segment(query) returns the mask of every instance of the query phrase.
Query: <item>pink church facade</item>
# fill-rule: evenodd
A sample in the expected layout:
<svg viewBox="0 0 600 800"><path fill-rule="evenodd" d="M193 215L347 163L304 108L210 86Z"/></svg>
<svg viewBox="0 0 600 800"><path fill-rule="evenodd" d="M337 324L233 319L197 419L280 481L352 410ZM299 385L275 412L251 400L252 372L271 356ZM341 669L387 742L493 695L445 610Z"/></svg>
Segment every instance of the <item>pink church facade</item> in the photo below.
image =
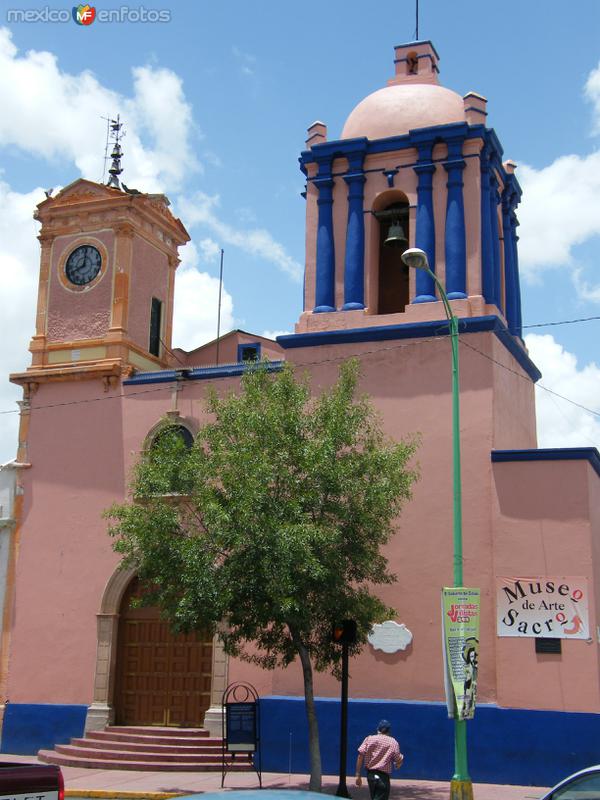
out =
<svg viewBox="0 0 600 800"><path fill-rule="evenodd" d="M600 658L598 640L600 604L600 457L594 448L540 450L536 448L534 386L540 375L523 344L515 212L521 195L513 162L505 161L496 132L486 126L486 100L473 92L463 97L439 85L437 51L428 41L395 48L395 77L353 109L338 140L328 140L324 123L313 123L300 163L307 180L305 301L294 334L270 340L237 330L195 352L170 351L177 249L190 238L161 195L133 195L81 180L39 205L41 253L39 294L31 366L11 379L24 387L17 458L9 472L15 479L13 522L3 528L4 593L0 687L3 706L2 751L32 752L113 723L202 726L220 734L220 697L227 684L240 679L254 683L262 699L263 768L304 770L307 766L300 667L267 673L226 657L217 640L204 642L193 702L178 706L171 695L152 698L125 666L129 649L126 600L135 576L119 570L102 515L112 503L126 498L129 470L165 419L194 434L207 419L202 403L208 384L223 393L236 388L249 358L267 356L274 372L284 359L311 373L315 391L334 382L340 362L355 355L361 361L361 384L381 414L386 432L396 439L419 433L420 478L387 552L398 581L380 592L413 636L408 648L388 655L370 646L351 664L350 749L385 715L404 745L406 777L449 777L451 730L445 707L440 622L440 588L452 583L452 471L450 343L443 306L428 275L402 267L398 248L385 246L392 225L401 226L408 245L423 248L460 321L461 430L465 585L482 590L478 707L468 732L472 779L546 785L570 771L597 761L591 742L600 738ZM524 596L513 600L497 586L511 577L549 604L558 602L569 580L587 588L578 631L552 607L544 627L525 626ZM332 677L317 676L324 769L336 772L339 685ZM572 736L580 743L567 751L562 744ZM516 610L510 615L501 605L501 596Z"/></svg>

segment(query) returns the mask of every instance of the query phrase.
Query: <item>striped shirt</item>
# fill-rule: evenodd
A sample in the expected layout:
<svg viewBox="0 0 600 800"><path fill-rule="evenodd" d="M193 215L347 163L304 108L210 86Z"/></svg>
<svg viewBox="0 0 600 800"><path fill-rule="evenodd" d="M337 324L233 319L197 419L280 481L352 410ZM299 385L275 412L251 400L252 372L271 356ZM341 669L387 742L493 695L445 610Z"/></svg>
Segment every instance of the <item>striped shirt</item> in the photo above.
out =
<svg viewBox="0 0 600 800"><path fill-rule="evenodd" d="M358 749L358 752L364 756L364 762L367 770L378 770L390 774L392 770L392 763L400 758L400 751L398 743L393 737L382 733L377 734L366 737Z"/></svg>

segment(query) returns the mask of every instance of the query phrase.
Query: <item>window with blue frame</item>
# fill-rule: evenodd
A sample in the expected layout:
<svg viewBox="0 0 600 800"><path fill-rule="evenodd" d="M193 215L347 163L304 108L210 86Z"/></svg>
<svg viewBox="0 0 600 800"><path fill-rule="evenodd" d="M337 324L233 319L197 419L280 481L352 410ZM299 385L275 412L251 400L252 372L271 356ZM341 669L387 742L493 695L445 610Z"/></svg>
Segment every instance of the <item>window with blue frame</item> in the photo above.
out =
<svg viewBox="0 0 600 800"><path fill-rule="evenodd" d="M237 349L237 359L238 363L243 363L259 361L261 356L261 345L257 341L256 343L238 344Z"/></svg>

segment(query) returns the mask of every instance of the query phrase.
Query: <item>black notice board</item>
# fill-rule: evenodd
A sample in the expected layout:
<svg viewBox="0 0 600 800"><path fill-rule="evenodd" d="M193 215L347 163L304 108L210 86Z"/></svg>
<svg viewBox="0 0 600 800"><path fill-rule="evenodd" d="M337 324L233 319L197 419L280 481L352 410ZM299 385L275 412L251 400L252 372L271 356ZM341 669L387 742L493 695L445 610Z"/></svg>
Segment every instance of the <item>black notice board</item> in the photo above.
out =
<svg viewBox="0 0 600 800"><path fill-rule="evenodd" d="M257 748L257 729L256 718L257 704L253 702L234 702L225 704L226 716L226 748L228 752L254 752Z"/></svg>

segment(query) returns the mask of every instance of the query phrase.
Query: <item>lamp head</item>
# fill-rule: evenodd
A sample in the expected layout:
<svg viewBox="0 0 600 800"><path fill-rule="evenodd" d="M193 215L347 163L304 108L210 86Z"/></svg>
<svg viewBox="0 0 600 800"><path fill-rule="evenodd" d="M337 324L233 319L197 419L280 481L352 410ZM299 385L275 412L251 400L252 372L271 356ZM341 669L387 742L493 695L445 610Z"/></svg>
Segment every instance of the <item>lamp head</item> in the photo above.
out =
<svg viewBox="0 0 600 800"><path fill-rule="evenodd" d="M410 268L426 270L430 269L426 253L422 249L416 248L408 248L401 256L402 261Z"/></svg>

